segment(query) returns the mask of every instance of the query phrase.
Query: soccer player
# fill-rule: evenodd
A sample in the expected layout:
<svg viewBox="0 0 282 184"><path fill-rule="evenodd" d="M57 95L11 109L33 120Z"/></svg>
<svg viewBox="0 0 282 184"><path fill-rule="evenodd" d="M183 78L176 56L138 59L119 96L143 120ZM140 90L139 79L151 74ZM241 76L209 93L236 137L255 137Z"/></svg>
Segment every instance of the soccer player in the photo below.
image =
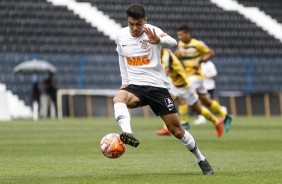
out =
<svg viewBox="0 0 282 184"><path fill-rule="evenodd" d="M181 141L184 146L193 153L199 166L203 172L204 175L209 175L213 174L213 170L209 163L199 150L192 135L187 131L182 128L173 100L172 100L167 88L168 81L161 64L160 55L161 47L172 47L177 45L176 40L166 34L159 28L147 23L144 7L139 4L130 4L127 10L128 27L122 28L118 34L116 39L122 83L120 88L113 100L114 104L115 117L123 132L120 135L121 140L126 144L136 147L139 145L139 141L132 133L130 122L130 116L128 108L134 108L142 106L149 105L155 114L161 117L172 134Z"/></svg>
<svg viewBox="0 0 282 184"><path fill-rule="evenodd" d="M219 137L222 135L223 131L223 124L221 120L217 118L206 108L202 106L198 99L198 95L195 88L191 88L190 86L190 82L186 74L186 72L184 68L181 63L171 50L167 49L162 49L162 58L163 68L165 69L166 73L171 79L170 91L169 91L172 95L172 96L176 97L181 100L181 101L187 108L187 103L190 107L191 105L192 110L198 114L202 115L213 123L217 131L217 136ZM165 126L162 130L158 131L157 132L158 135L171 135Z"/></svg>
<svg viewBox="0 0 282 184"><path fill-rule="evenodd" d="M204 88L203 83L204 76L201 70L201 63L210 60L214 56L214 52L206 45L201 41L195 39L191 37L191 33L190 28L186 25L182 25L184 26L179 27L177 31L177 35L179 40L177 49L174 54L182 61L186 70L188 77L191 82L191 88L196 88L202 102L207 106L215 113L219 115L224 121L225 126L224 131L227 132L229 131L231 122L232 120L231 116L224 112L221 108L220 104L216 100L212 100L207 94L207 90Z"/></svg>

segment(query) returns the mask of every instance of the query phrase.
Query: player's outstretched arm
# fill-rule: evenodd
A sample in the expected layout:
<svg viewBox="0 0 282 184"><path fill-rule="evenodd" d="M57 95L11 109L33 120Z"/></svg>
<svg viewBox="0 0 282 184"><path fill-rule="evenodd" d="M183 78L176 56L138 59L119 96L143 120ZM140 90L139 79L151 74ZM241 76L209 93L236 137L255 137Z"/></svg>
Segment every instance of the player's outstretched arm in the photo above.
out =
<svg viewBox="0 0 282 184"><path fill-rule="evenodd" d="M194 69L198 69L200 66L202 62L206 62L211 59L214 55L214 52L211 50L206 53L204 53L201 60L193 66Z"/></svg>
<svg viewBox="0 0 282 184"><path fill-rule="evenodd" d="M204 62L207 62L209 60L215 55L213 50L210 50L210 51L204 54L202 58L203 63Z"/></svg>

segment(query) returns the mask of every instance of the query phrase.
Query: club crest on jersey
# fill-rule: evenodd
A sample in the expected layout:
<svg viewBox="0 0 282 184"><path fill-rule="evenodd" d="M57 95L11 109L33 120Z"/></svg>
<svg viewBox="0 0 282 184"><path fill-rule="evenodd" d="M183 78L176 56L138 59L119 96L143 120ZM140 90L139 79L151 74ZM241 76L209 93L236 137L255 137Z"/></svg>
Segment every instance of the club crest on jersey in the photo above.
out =
<svg viewBox="0 0 282 184"><path fill-rule="evenodd" d="M173 108L174 110L174 105L173 101L169 98L165 98L164 100L168 109L171 111Z"/></svg>
<svg viewBox="0 0 282 184"><path fill-rule="evenodd" d="M141 44L141 48L145 50L149 48L149 44L147 42L143 40L144 41L140 41Z"/></svg>

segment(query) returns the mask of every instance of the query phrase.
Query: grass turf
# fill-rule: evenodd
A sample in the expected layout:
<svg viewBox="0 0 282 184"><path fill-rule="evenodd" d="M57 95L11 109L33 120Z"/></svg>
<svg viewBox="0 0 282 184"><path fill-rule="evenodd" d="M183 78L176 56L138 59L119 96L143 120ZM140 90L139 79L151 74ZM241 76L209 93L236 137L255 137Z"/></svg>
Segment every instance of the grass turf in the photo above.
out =
<svg viewBox="0 0 282 184"><path fill-rule="evenodd" d="M276 117L266 119L262 117L246 118L235 118L231 131L220 139L216 138L216 134L211 124L200 126L192 126L191 132L194 136L200 149L212 165L215 171L215 175L210 177L203 176L193 157L180 142L172 137L160 137L155 135L155 130L161 128L162 124L160 120L156 118L145 119L141 118L133 118L132 125L135 134L142 144L137 148L127 147L125 154L119 159L109 159L100 154L99 143L104 134L121 131L113 119L104 118L86 119L67 119L59 121L46 120L37 122L25 121L0 122L0 183L17 183L22 184L29 183L67 183L90 183L94 184L103 183L174 183L187 183L191 184L210 183L282 183L282 166L281 162L282 148L282 118Z"/></svg>

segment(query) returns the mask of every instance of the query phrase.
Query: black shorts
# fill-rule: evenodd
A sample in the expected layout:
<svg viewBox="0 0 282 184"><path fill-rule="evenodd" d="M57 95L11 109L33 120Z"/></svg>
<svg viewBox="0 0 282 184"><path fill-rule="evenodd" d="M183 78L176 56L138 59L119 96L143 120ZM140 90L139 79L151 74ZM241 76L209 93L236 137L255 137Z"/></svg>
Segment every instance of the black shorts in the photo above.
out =
<svg viewBox="0 0 282 184"><path fill-rule="evenodd" d="M131 84L126 87L121 89L121 90L125 90L133 94L139 98L141 102L139 106L144 106L149 105L152 110L157 116L175 113L177 113L176 107L173 100L172 99L168 90L169 89L164 88L148 86L144 86L134 85Z"/></svg>

